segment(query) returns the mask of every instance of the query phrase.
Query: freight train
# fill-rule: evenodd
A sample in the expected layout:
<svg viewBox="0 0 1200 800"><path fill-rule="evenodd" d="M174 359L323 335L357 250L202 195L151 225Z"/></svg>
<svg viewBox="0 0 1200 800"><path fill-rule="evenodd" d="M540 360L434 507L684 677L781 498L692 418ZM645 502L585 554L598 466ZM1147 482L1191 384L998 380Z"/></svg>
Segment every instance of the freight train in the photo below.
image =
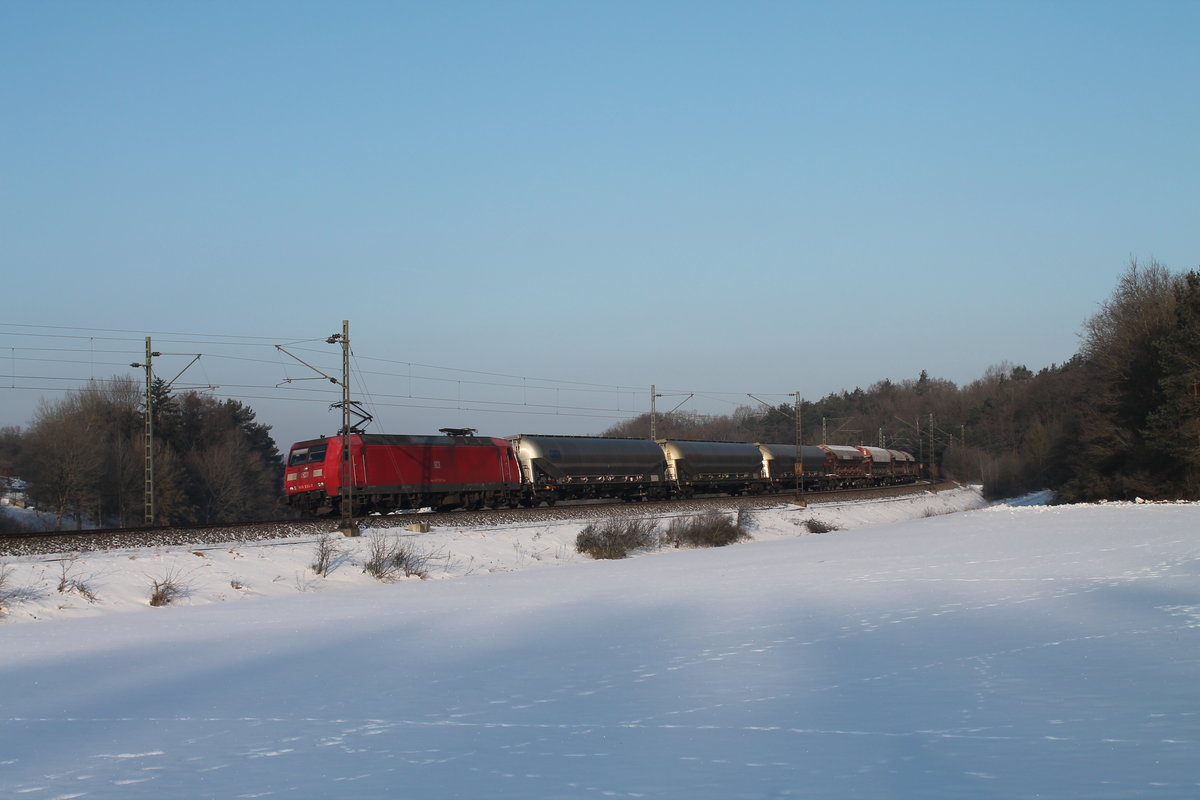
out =
<svg viewBox="0 0 1200 800"><path fill-rule="evenodd" d="M476 436L472 429L443 429L443 436L363 434L338 435L295 443L290 450L284 477L284 492L290 506L306 516L339 513L345 464L352 479L353 514L386 513L397 510L430 508L442 510L552 505L559 501L608 498L631 501L690 497L699 494L759 494L791 490L800 485L811 490L907 483L918 479L918 464L910 453L875 447L825 446L523 434L502 438Z"/></svg>

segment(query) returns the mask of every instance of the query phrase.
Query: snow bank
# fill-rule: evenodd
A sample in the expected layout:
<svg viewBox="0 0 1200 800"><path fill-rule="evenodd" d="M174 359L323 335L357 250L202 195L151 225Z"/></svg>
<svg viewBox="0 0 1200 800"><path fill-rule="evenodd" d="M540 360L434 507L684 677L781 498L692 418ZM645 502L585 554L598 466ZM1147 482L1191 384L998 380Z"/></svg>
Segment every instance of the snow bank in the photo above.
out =
<svg viewBox="0 0 1200 800"><path fill-rule="evenodd" d="M204 546L136 549L79 555L58 555L0 559L9 569L8 585L13 593L1 624L96 616L116 612L162 613L149 603L154 584L170 579L180 591L172 606L191 606L379 586L378 581L362 571L373 534L398 538L426 560L426 579L435 580L593 562L574 551L575 537L588 520L497 527L443 528L419 535L398 528L373 532L351 540L334 533L337 551L330 574L321 577L313 571L319 537ZM977 486L899 499L813 505L804 510L788 503L756 514L756 542L807 534L800 522L815 518L842 530L962 510L984 505Z"/></svg>

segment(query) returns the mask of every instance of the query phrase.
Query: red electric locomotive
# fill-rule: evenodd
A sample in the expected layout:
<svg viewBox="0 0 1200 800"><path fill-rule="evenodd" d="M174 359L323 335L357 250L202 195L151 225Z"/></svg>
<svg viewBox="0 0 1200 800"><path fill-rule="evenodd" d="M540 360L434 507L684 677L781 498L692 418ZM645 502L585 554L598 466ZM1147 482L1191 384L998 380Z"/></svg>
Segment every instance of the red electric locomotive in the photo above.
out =
<svg viewBox="0 0 1200 800"><path fill-rule="evenodd" d="M290 450L283 486L290 506L309 516L339 512L342 485L343 441L349 441L354 513L385 512L399 509L516 506L521 490L519 467L507 440L467 435L428 436L365 434L353 434L347 437L335 436L295 443Z"/></svg>

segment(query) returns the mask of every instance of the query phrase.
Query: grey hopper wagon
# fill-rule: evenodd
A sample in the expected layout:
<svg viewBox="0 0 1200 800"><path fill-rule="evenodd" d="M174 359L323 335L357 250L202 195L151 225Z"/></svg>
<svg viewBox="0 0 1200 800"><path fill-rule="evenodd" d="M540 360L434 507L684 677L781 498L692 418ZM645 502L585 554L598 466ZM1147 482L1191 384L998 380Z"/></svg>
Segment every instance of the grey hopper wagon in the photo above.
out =
<svg viewBox="0 0 1200 800"><path fill-rule="evenodd" d="M508 437L518 460L524 481L531 489L534 502L553 502L558 499L576 499L617 497L629 500L667 496L666 465L662 450L653 440L620 438L533 435L524 434Z"/></svg>
<svg viewBox="0 0 1200 800"><path fill-rule="evenodd" d="M774 485L796 479L797 446L784 444L758 444L763 458L764 474ZM808 482L823 482L826 477L826 465L827 455L825 451L814 445L803 445L799 447L800 475ZM790 488L788 485L776 488Z"/></svg>
<svg viewBox="0 0 1200 800"><path fill-rule="evenodd" d="M682 495L712 492L723 492L733 494L765 492L769 484L763 473L763 456L757 445L751 443L674 440L658 440L667 461L667 475Z"/></svg>

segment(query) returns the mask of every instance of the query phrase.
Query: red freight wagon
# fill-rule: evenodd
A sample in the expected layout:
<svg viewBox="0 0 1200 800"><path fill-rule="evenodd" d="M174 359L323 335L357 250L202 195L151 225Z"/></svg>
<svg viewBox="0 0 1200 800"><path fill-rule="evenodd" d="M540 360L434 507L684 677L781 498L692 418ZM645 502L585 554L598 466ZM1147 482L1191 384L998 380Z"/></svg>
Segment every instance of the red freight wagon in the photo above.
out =
<svg viewBox="0 0 1200 800"><path fill-rule="evenodd" d="M504 439L469 436L435 436L355 434L348 437L334 436L294 444L290 452L285 473L284 489L290 505L307 514L338 512L341 492L342 448L343 438L349 438L353 481L354 513L430 507L442 508L516 505L520 492L519 468L508 442Z"/></svg>
<svg viewBox="0 0 1200 800"><path fill-rule="evenodd" d="M894 466L892 452L883 448L868 446L856 446L858 450L864 454L864 461L865 473L872 483L879 485L891 483L894 476Z"/></svg>
<svg viewBox="0 0 1200 800"><path fill-rule="evenodd" d="M840 486L860 486L865 485L868 477L866 455L855 447L832 445L819 445L829 456L826 462L826 471L834 476L833 485Z"/></svg>
<svg viewBox="0 0 1200 800"><path fill-rule="evenodd" d="M898 478L897 482L908 482L915 479L919 476L919 466L912 455L904 451L890 450L893 460L893 465L894 475Z"/></svg>

